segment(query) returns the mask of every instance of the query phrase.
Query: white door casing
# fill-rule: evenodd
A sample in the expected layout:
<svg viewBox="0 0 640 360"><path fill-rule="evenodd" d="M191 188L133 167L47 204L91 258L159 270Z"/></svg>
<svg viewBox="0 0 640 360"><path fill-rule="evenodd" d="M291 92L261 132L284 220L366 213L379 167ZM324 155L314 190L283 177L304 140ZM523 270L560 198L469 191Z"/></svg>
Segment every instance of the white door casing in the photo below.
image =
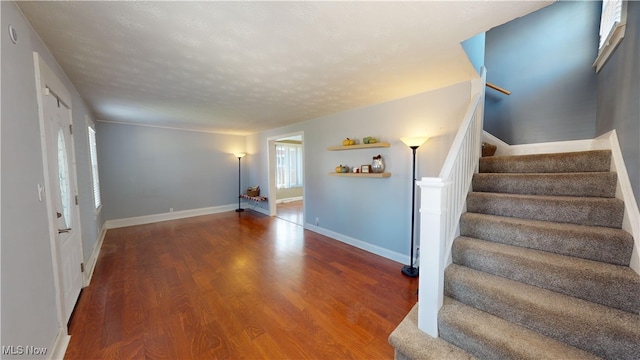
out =
<svg viewBox="0 0 640 360"><path fill-rule="evenodd" d="M303 171L303 198L306 199L305 195L306 191L306 180L307 178L305 160L305 150L304 131L297 132L275 136L271 136L267 138L267 163L269 196L271 200L268 202L269 208L269 216L277 216L276 193L276 159L275 144L277 140L294 136L301 136L303 147L303 159L302 163ZM305 223L305 212L303 206L303 227Z"/></svg>
<svg viewBox="0 0 640 360"><path fill-rule="evenodd" d="M69 92L37 54L33 54L36 65L36 81L38 92L37 96L39 108L47 206L49 217L53 268L57 297L60 326L66 331L66 324L70 317L83 285L83 278L81 268L83 257L79 211L76 199L77 195L76 169L72 131L71 101Z"/></svg>

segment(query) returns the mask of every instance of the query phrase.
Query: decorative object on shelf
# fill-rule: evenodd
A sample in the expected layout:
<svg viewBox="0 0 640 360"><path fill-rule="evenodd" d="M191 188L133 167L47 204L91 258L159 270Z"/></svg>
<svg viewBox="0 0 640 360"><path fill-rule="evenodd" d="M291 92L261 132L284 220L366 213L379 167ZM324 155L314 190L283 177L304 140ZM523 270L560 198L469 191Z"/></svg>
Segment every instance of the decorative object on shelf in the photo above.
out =
<svg viewBox="0 0 640 360"><path fill-rule="evenodd" d="M245 153L236 153L234 154L238 159L238 208L234 211L238 212L242 212L245 210L241 208L241 199L242 195L241 190L241 158L245 156L247 154Z"/></svg>
<svg viewBox="0 0 640 360"><path fill-rule="evenodd" d="M363 143L366 144L374 144L378 142L376 138L374 137L367 137L363 138Z"/></svg>
<svg viewBox="0 0 640 360"><path fill-rule="evenodd" d="M347 177L368 178L387 178L391 176L391 173L370 173L354 172L338 173L334 172L330 172L328 175L332 176Z"/></svg>
<svg viewBox="0 0 640 360"><path fill-rule="evenodd" d="M386 142L375 142L377 143L363 144L346 145L331 146L327 147L327 150L331 151L350 150L365 149L370 148L381 148L390 147L390 144Z"/></svg>
<svg viewBox="0 0 640 360"><path fill-rule="evenodd" d="M347 138L343 140L342 145L344 146L348 146L355 145L355 140L348 138Z"/></svg>
<svg viewBox="0 0 640 360"><path fill-rule="evenodd" d="M253 186L255 187L251 187L247 188L247 195L250 197L258 197L260 194L260 187L258 186Z"/></svg>
<svg viewBox="0 0 640 360"><path fill-rule="evenodd" d="M411 220L411 252L410 265L405 265L402 269L402 273L409 277L417 277L419 274L419 269L414 266L415 262L414 255L414 245L415 211L415 192L416 170L416 149L429 139L426 137L404 137L400 140L412 149L413 157L413 170L411 183L412 191Z"/></svg>
<svg viewBox="0 0 640 360"><path fill-rule="evenodd" d="M373 157L372 163L371 166L371 171L374 173L380 173L384 172L384 164L382 160L382 156L380 154L378 155Z"/></svg>
<svg viewBox="0 0 640 360"><path fill-rule="evenodd" d="M379 172L374 172L370 164L358 166L350 167L346 165L339 165L335 167L335 171L329 173L330 176L367 178L387 178L391 176L392 173L384 172L384 164L381 155L379 155L373 158L381 161L375 163L379 166ZM354 145L348 145L330 146L326 149L330 151L353 150L376 148L387 148L391 145L387 142L380 142L376 139L374 139L375 143L360 144L355 140L347 138L343 142L343 144L349 144L352 140ZM367 137L368 141L370 141L371 137Z"/></svg>

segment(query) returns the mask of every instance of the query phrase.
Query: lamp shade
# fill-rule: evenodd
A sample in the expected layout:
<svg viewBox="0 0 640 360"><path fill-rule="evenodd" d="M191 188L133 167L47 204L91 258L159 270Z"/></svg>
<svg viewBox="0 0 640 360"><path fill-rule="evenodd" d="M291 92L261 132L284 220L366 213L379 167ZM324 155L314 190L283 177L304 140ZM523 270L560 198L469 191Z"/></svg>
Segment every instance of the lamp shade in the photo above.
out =
<svg viewBox="0 0 640 360"><path fill-rule="evenodd" d="M428 140L428 137L402 137L400 140L405 144L410 147L418 147Z"/></svg>
<svg viewBox="0 0 640 360"><path fill-rule="evenodd" d="M247 153L234 153L235 157L240 158L244 157L246 154Z"/></svg>

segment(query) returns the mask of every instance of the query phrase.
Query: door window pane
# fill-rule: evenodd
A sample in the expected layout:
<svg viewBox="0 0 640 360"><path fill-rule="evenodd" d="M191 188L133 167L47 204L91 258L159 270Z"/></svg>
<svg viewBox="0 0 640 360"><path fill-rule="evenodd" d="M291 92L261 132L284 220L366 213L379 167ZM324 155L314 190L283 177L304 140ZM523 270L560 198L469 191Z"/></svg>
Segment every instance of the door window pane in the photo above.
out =
<svg viewBox="0 0 640 360"><path fill-rule="evenodd" d="M58 171L60 190L62 211L64 224L67 228L71 227L71 218L70 214L71 206L71 199L69 179L68 161L65 137L62 129L59 129L58 134L57 149L58 147Z"/></svg>
<svg viewBox="0 0 640 360"><path fill-rule="evenodd" d="M303 172L302 161L303 159L302 146L293 144L278 144L275 146L276 162L276 186L278 189L298 187L303 187Z"/></svg>
<svg viewBox="0 0 640 360"><path fill-rule="evenodd" d="M95 208L98 209L101 205L101 196L100 192L99 179L97 159L96 136L95 130L90 126L89 128L88 126L89 142L90 160L91 168L93 191Z"/></svg>

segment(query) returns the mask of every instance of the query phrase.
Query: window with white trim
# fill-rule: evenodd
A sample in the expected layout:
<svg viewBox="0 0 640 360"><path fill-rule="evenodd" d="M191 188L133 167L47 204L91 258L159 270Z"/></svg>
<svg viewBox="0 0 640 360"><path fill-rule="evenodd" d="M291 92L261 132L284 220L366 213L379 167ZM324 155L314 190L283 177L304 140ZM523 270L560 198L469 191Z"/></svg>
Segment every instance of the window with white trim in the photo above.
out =
<svg viewBox="0 0 640 360"><path fill-rule="evenodd" d="M603 0L599 36L599 46L597 59L594 64L597 73L602 68L624 37L626 25L626 14L627 2L622 0Z"/></svg>
<svg viewBox="0 0 640 360"><path fill-rule="evenodd" d="M280 143L275 145L276 165L276 187L279 189L298 187L303 187L302 160L303 157L301 144L282 144Z"/></svg>
<svg viewBox="0 0 640 360"><path fill-rule="evenodd" d="M99 209L101 205L101 198L99 182L98 170L97 157L96 136L96 132L93 126L89 125L88 128L89 145L90 161L92 182L94 203L95 205L95 209Z"/></svg>

